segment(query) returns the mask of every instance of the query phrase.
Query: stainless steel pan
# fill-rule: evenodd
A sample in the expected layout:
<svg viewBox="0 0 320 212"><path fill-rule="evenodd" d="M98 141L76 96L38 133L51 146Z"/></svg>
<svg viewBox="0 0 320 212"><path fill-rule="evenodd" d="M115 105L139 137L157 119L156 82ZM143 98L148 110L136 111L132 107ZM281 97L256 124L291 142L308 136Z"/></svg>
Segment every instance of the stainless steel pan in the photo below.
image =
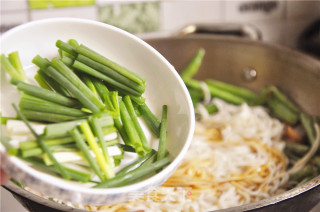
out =
<svg viewBox="0 0 320 212"><path fill-rule="evenodd" d="M162 54L175 66L176 70L181 70L193 56L200 47L206 48L206 55L200 70L196 77L198 79L212 78L223 81L246 87L254 91L258 91L264 86L273 84L277 86L289 96L305 111L311 114L320 116L320 61L298 52L282 47L274 45L266 44L262 42L239 38L214 36L203 35L198 35L182 36L166 38L156 38L147 40L148 43L154 47ZM300 186L274 197L250 204L224 210L222 211L245 211L249 210L256 211L308 211L320 202L320 175L312 180ZM8 183L5 187L14 194L17 199L26 207L31 211L82 211L41 198L22 189L12 183Z"/></svg>

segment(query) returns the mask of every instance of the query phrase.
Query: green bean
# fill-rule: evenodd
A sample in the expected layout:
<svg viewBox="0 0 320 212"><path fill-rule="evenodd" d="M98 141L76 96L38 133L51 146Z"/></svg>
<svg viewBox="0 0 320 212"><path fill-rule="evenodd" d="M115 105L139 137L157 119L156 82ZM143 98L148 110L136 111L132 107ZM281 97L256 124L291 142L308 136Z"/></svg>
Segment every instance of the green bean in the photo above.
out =
<svg viewBox="0 0 320 212"><path fill-rule="evenodd" d="M33 58L32 63L33 63L38 66L41 70L46 70L50 65L50 61L48 59L44 58L43 58L39 55L37 55Z"/></svg>
<svg viewBox="0 0 320 212"><path fill-rule="evenodd" d="M81 118L86 118L84 117L77 117L65 115L49 113L45 112L41 112L37 111L29 110L22 109L21 112L28 120L36 121L51 122L62 122L74 120Z"/></svg>
<svg viewBox="0 0 320 212"><path fill-rule="evenodd" d="M54 92L40 87L29 84L23 82L19 82L17 86L18 90L22 91L27 94L52 102L62 105L66 106L71 107L78 105L78 103L77 101L73 99Z"/></svg>
<svg viewBox="0 0 320 212"><path fill-rule="evenodd" d="M79 117L83 117L88 115L88 114L80 110L63 106L53 103L48 102L48 103L43 102L41 101L37 101L24 99L22 98L19 103L19 107L24 110L31 110L35 111L48 113L59 114L68 116Z"/></svg>
<svg viewBox="0 0 320 212"><path fill-rule="evenodd" d="M114 172L112 166L112 162L111 160L108 152L106 143L103 137L104 136L103 133L102 127L100 123L98 118L96 117L93 117L89 118L89 121L93 130L93 131L97 138L101 149L104 157L106 161L107 165L110 170L111 173L112 171L114 176Z"/></svg>
<svg viewBox="0 0 320 212"><path fill-rule="evenodd" d="M39 86L48 90L54 91L53 90L41 74L39 74L39 71L34 77L34 78L37 82Z"/></svg>
<svg viewBox="0 0 320 212"><path fill-rule="evenodd" d="M201 66L202 61L205 54L205 50L202 48L200 48L194 57L188 64L181 72L180 75L183 80L192 78L198 71L200 66Z"/></svg>
<svg viewBox="0 0 320 212"><path fill-rule="evenodd" d="M68 174L62 166L57 161L49 148L43 140L34 130L28 121L21 112L20 112L15 104L13 104L13 106L19 117L20 117L30 130L33 135L35 136L38 143L41 148L42 148L43 152L47 153L49 157L53 163L55 167L62 176L66 179L70 179L69 175Z"/></svg>
<svg viewBox="0 0 320 212"><path fill-rule="evenodd" d="M97 163L91 155L91 154L89 151L89 149L82 137L78 129L77 128L73 128L73 129L69 131L71 135L75 141L78 147L81 151L93 170L102 182L103 181L106 180L105 179Z"/></svg>
<svg viewBox="0 0 320 212"><path fill-rule="evenodd" d="M274 115L275 116L281 120L291 125L294 125L298 120L298 116L290 110L280 101L276 99L272 98L267 100L267 103L269 107Z"/></svg>
<svg viewBox="0 0 320 212"><path fill-rule="evenodd" d="M97 184L99 185L94 186L94 188L101 188L118 187L126 185L131 183L138 179L140 179L145 176L164 167L165 166L170 163L170 159L168 158L164 158L164 159L154 162L154 163L147 166L141 166L127 173L113 178L104 182Z"/></svg>
<svg viewBox="0 0 320 212"><path fill-rule="evenodd" d="M300 113L300 119L303 127L306 132L309 142L312 145L314 143L316 136L315 134L314 123L311 117L304 113Z"/></svg>
<svg viewBox="0 0 320 212"><path fill-rule="evenodd" d="M77 56L77 52L76 52L74 47L71 45L60 40L57 40L56 42L56 46L60 49L75 57Z"/></svg>
<svg viewBox="0 0 320 212"><path fill-rule="evenodd" d="M73 84L61 74L56 70L52 67L51 66L47 69L47 73L48 73L50 77L54 78L67 89L71 92L72 95L76 97L79 101L81 103L87 108L93 112L97 112L96 113L100 112L100 110L97 105L94 104L89 97L82 92L78 87Z"/></svg>
<svg viewBox="0 0 320 212"><path fill-rule="evenodd" d="M90 90L80 79L75 73L64 64L61 60L57 58L53 58L51 64L52 62L53 67L55 67L70 83L78 88L78 90L84 94L98 109L98 111L92 111L95 112L103 111L105 107L102 103Z"/></svg>
<svg viewBox="0 0 320 212"><path fill-rule="evenodd" d="M111 164L106 161L104 156L100 150L99 146L95 140L95 137L87 121L83 121L80 125L80 127L89 145L89 146L94 153L96 157L97 162L105 176L106 179L112 178L115 175Z"/></svg>
<svg viewBox="0 0 320 212"><path fill-rule="evenodd" d="M284 105L294 113L299 113L300 111L285 95L281 92L280 92L278 88L274 86L271 86L268 88L270 92L274 95L274 97L281 101Z"/></svg>
<svg viewBox="0 0 320 212"><path fill-rule="evenodd" d="M102 73L99 72L83 63L80 62L76 60L72 66L78 70L95 77L99 79L103 80L110 85L114 86L115 88L120 89L124 92L130 94L139 96L141 93L119 82Z"/></svg>
<svg viewBox="0 0 320 212"><path fill-rule="evenodd" d="M8 58L10 62L14 67L20 75L24 76L24 78L26 78L22 65L20 60L19 55L17 51L15 51L8 54Z"/></svg>
<svg viewBox="0 0 320 212"><path fill-rule="evenodd" d="M157 156L157 161L161 160L161 159L165 158L166 148L166 144L167 126L167 112L168 108L167 105L163 105L162 112L162 116L160 128L160 135L158 151Z"/></svg>
<svg viewBox="0 0 320 212"><path fill-rule="evenodd" d="M148 143L147 138L146 138L142 128L141 127L137 117L133 106L131 100L129 96L125 96L123 99L124 104L125 102L125 107L126 107L130 117L138 134L141 141L141 143L144 149L147 153L151 151L151 149Z"/></svg>
<svg viewBox="0 0 320 212"><path fill-rule="evenodd" d="M66 89L56 81L50 77L50 76L46 74L46 72L41 69L39 69L38 72L39 76L40 74L41 76L51 88L50 90L54 90L55 92L67 97L71 97L72 98L70 94L67 89Z"/></svg>
<svg viewBox="0 0 320 212"><path fill-rule="evenodd" d="M146 104L141 104L143 105L139 105L139 110L141 113L143 119L147 125L148 127L155 136L159 137L160 135L160 122L156 116L154 115Z"/></svg>
<svg viewBox="0 0 320 212"><path fill-rule="evenodd" d="M142 164L152 156L156 154L156 151L152 149L153 150L149 152L149 153L142 157L139 157L137 160L130 164L125 167L118 172L116 174L117 177L121 175L124 175L140 166Z"/></svg>
<svg viewBox="0 0 320 212"><path fill-rule="evenodd" d="M15 78L22 81L26 82L28 81L24 73L20 73L20 71L15 68L13 64L11 64L10 60L3 54L2 53L0 57L1 59L1 68L9 74L11 78Z"/></svg>
<svg viewBox="0 0 320 212"><path fill-rule="evenodd" d="M81 171L73 169L68 167L62 166L70 177L72 179L83 182L87 182L91 179L91 175L92 174ZM34 158L21 158L29 163L30 163L34 166L39 167L42 169L48 170L56 173L60 173L52 166L47 166L40 161Z"/></svg>
<svg viewBox="0 0 320 212"><path fill-rule="evenodd" d="M93 60L109 67L116 71L122 75L139 84L139 85L143 85L145 80L142 77L138 76L132 72L116 63L110 60L96 52L81 44L80 46L76 48L77 53L81 54Z"/></svg>
<svg viewBox="0 0 320 212"><path fill-rule="evenodd" d="M206 80L206 83L209 85L231 93L244 99L248 102L253 100L257 98L257 95L253 92L247 89L237 86L215 80Z"/></svg>
<svg viewBox="0 0 320 212"><path fill-rule="evenodd" d="M142 143L138 133L133 122L123 101L120 101L119 104L120 108L120 112L121 120L123 124L125 131L130 141L129 145L133 146L135 149L138 155L141 156L145 154L145 151L142 145Z"/></svg>
<svg viewBox="0 0 320 212"><path fill-rule="evenodd" d="M80 54L79 56L78 54L77 61L78 61L98 71L103 74L128 87L137 91L141 94L145 91L145 85L141 85L122 75L116 71L110 68L87 57Z"/></svg>

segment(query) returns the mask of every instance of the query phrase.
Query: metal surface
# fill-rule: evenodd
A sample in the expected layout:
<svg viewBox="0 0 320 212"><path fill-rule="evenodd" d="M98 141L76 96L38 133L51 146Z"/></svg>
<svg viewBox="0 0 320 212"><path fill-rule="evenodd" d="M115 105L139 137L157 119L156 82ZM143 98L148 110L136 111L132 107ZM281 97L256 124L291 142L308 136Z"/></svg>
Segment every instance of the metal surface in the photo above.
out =
<svg viewBox="0 0 320 212"><path fill-rule="evenodd" d="M184 36L194 34L202 34L219 35L236 37L240 37L252 40L262 40L262 35L259 29L252 25L245 24L231 23L223 23L225 24L218 23L214 24L210 23L211 24L191 24L186 26L180 30L176 33L174 33L178 36Z"/></svg>
<svg viewBox="0 0 320 212"><path fill-rule="evenodd" d="M245 87L257 92L264 86L271 85L276 85L290 97L303 110L314 115L320 115L320 61L289 49L248 40L232 38L215 37L202 35L193 36L192 35L184 37L168 38L163 38L148 40L147 42L154 47L162 54L175 66L176 70L181 70L193 56L200 47L205 48L206 52L203 63L196 77L198 79L213 78ZM320 200L320 175L312 180L300 186L276 196L257 202L246 205L228 209L222 211L287 211L298 212L311 210ZM31 211L84 211L49 201L28 192L11 183L5 187L17 195L19 200ZM243 70L252 69L256 70L257 76L255 80L249 81L243 79Z"/></svg>

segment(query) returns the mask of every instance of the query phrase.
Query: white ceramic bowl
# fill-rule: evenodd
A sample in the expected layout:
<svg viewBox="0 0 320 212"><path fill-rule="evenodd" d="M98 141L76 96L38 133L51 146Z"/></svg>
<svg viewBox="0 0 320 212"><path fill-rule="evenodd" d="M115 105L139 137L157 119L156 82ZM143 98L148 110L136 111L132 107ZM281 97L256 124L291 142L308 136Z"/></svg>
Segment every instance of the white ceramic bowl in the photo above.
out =
<svg viewBox="0 0 320 212"><path fill-rule="evenodd" d="M57 18L31 22L17 27L1 35L1 53L7 54L13 51L18 51L23 65L30 79L34 75L36 68L31 62L33 57L38 54L49 59L57 56L57 49L54 44L58 39L66 41L72 37L125 67L130 67L130 69L146 78L146 91L144 95L150 108L160 118L163 103L168 105L168 124L167 147L172 158L171 164L155 175L149 178L131 185L118 188L98 189L88 188L39 171L28 166L21 160L13 156L8 156L4 153L4 149L1 145L1 166L13 177L35 190L40 192L49 197L55 197L63 201L75 203L96 205L123 202L137 197L149 192L163 183L174 171L182 159L190 144L194 129L194 113L192 103L187 90L183 82L171 64L153 48L140 39L122 30L106 24L88 20L68 18ZM16 89L7 82L9 78L2 73L1 82L1 111L4 116L15 115L11 106L12 102L18 103L19 95Z"/></svg>

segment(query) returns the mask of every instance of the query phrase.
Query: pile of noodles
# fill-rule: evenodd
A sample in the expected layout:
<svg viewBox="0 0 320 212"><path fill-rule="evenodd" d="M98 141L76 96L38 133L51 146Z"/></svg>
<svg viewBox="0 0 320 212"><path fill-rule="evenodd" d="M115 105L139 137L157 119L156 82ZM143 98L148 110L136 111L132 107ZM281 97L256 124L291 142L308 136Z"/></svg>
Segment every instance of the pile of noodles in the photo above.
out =
<svg viewBox="0 0 320 212"><path fill-rule="evenodd" d="M267 198L282 191L281 186L288 180L286 174L287 160L283 153L284 143L281 139L284 127L281 122L269 116L265 108L260 106L250 107L246 104L235 106L218 99L213 99L213 103L218 106L219 112L210 116L201 104L197 106L197 113L201 115L201 120L197 121L195 133L192 144L185 158L174 174L160 187L151 193L134 201L119 204L102 206L81 206L81 208L88 210L116 211L207 211L227 208L241 205Z"/></svg>

